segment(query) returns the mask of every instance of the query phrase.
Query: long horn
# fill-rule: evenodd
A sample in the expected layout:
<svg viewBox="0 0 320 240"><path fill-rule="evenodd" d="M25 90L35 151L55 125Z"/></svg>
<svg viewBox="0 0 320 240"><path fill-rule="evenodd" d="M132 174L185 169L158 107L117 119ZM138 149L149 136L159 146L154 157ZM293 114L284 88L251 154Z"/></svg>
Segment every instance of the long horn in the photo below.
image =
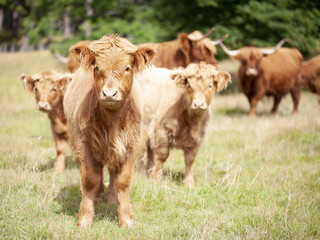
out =
<svg viewBox="0 0 320 240"><path fill-rule="evenodd" d="M223 38L213 41L210 42L212 43L210 44L217 45L223 42L229 35L230 34L226 34Z"/></svg>
<svg viewBox="0 0 320 240"><path fill-rule="evenodd" d="M193 41L199 41L203 39L208 37L214 30L216 28L212 27L209 32L202 36L203 37L197 38L196 38L191 34L188 35L188 38Z"/></svg>
<svg viewBox="0 0 320 240"><path fill-rule="evenodd" d="M240 50L230 50L225 46L223 42L219 43L219 44L222 48L225 53L230 56L235 56L239 54L240 52Z"/></svg>
<svg viewBox="0 0 320 240"><path fill-rule="evenodd" d="M57 50L54 52L54 55L59 61L63 63L67 63L68 62L68 58L63 57Z"/></svg>
<svg viewBox="0 0 320 240"><path fill-rule="evenodd" d="M281 40L274 48L270 49L261 49L261 52L266 55L269 55L274 53L279 50L282 46L283 44L287 42L287 39L285 38Z"/></svg>

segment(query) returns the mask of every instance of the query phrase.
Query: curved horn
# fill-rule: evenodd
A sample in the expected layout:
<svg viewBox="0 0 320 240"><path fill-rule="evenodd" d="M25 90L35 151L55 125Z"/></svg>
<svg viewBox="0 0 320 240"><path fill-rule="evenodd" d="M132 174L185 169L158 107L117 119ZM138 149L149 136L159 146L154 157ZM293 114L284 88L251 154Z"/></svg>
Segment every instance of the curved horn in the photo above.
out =
<svg viewBox="0 0 320 240"><path fill-rule="evenodd" d="M239 48L238 50L230 50L225 46L223 42L222 42L218 44L222 47L222 48L225 53L230 56L235 56L239 54L240 52Z"/></svg>
<svg viewBox="0 0 320 240"><path fill-rule="evenodd" d="M223 38L213 41L210 42L212 43L210 44L217 45L223 42L229 35L230 34L226 34Z"/></svg>
<svg viewBox="0 0 320 240"><path fill-rule="evenodd" d="M203 39L208 37L214 30L216 28L212 27L209 32L202 36L203 37L197 38L196 38L191 34L188 35L188 38L193 41L199 41Z"/></svg>
<svg viewBox="0 0 320 240"><path fill-rule="evenodd" d="M63 57L57 50L54 52L54 54L57 59L58 60L63 63L67 63L68 62L68 58Z"/></svg>
<svg viewBox="0 0 320 240"><path fill-rule="evenodd" d="M261 49L261 52L266 55L269 55L274 53L279 50L284 43L287 42L287 39L285 38L281 40L274 48L270 49Z"/></svg>

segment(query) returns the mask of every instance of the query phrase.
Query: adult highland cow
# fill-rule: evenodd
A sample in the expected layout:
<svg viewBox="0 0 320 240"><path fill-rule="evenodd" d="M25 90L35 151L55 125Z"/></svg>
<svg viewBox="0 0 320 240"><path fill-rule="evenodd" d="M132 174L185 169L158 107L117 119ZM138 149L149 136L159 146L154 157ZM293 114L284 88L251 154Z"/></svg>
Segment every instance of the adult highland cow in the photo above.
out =
<svg viewBox="0 0 320 240"><path fill-rule="evenodd" d="M156 50L156 54L152 62L156 67L161 67L171 69L178 67L187 67L190 63L194 63L203 61L209 64L217 65L217 61L215 57L216 49L215 45L221 43L227 36L221 39L215 41L211 41L208 37L214 29L213 27L208 33L204 35L199 31L195 31L189 34L185 33L180 33L177 39L170 41L159 43L147 43L136 45L142 47L150 47Z"/></svg>
<svg viewBox="0 0 320 240"><path fill-rule="evenodd" d="M300 72L300 86L308 88L311 92L316 93L318 96L318 104L320 107L320 55L314 57L307 61L304 61Z"/></svg>
<svg viewBox="0 0 320 240"><path fill-rule="evenodd" d="M302 60L302 56L298 49L286 48L280 48L287 41L283 39L273 48L245 47L231 51L222 42L220 45L224 51L227 54L240 62L240 66L238 71L237 76L241 89L248 99L250 104L250 111L249 115L252 116L256 114L256 109L258 101L265 95L274 97L274 104L271 113L276 113L280 102L283 96L290 92L293 100L293 113L297 113L300 96L300 91L298 81L298 76L301 66Z"/></svg>

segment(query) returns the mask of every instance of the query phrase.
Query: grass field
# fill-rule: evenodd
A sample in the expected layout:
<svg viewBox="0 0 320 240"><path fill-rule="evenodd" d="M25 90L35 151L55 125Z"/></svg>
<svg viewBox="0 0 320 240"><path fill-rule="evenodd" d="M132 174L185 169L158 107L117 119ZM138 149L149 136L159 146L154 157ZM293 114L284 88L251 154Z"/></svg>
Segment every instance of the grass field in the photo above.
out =
<svg viewBox="0 0 320 240"><path fill-rule="evenodd" d="M252 119L247 116L249 108L246 98L241 94L224 95L216 96L212 105L213 113L205 139L196 160L195 169L196 188L189 190L182 185L184 162L180 151L172 151L169 159L165 164L165 176L159 183L135 177L131 189L131 201L135 217L135 225L131 228L119 228L117 217L117 206L109 206L104 202L96 203L93 228L84 229L78 228L76 217L81 199L80 184L80 176L77 164L72 161L70 150L67 155L66 172L58 176L52 174L55 152L54 145L49 127L49 121L46 115L36 110L34 97L24 91L22 83L17 77L23 73L32 73L46 69L64 69L49 53L48 51L22 54L0 54L0 239L7 239L252 239L320 239L320 109L317 105L316 96L306 92L302 93L298 116L291 116L292 104L291 97L287 96L280 105L278 114L274 117L268 114L272 104L271 99L264 99L258 106L258 116ZM231 70L235 68L234 62L227 61L222 64ZM105 185L108 186L108 176L105 170Z"/></svg>

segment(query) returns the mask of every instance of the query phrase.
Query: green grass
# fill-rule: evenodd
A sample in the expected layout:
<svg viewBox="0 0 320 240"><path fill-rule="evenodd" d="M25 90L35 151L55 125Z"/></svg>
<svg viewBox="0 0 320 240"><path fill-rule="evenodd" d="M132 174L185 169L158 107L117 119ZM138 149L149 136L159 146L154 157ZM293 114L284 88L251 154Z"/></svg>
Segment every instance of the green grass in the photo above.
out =
<svg viewBox="0 0 320 240"><path fill-rule="evenodd" d="M45 69L63 69L47 51L22 54L0 54L0 233L1 239L320 239L320 112L315 95L303 91L298 115L291 116L292 102L290 96L286 97L280 105L278 114L274 117L268 114L272 104L271 100L266 98L258 106L258 116L252 119L247 116L249 108L246 98L242 94L224 95L216 95L212 105L213 113L205 139L196 160L195 169L196 188L187 190L182 183L184 168L183 153L174 149L165 165L165 175L161 181L157 182L135 177L131 189L131 201L135 217L135 225L130 228L122 228L118 227L117 206L107 206L105 201L96 204L93 228L84 229L78 228L76 217L81 199L80 184L80 176L77 164L72 161L70 149L67 155L67 167L65 173L57 176L51 173L55 159L55 151L48 120L46 115L36 110L34 97L24 91L22 81L17 78L22 73L32 73ZM108 174L105 170L105 184L108 185ZM224 62L231 70L233 62Z"/></svg>

